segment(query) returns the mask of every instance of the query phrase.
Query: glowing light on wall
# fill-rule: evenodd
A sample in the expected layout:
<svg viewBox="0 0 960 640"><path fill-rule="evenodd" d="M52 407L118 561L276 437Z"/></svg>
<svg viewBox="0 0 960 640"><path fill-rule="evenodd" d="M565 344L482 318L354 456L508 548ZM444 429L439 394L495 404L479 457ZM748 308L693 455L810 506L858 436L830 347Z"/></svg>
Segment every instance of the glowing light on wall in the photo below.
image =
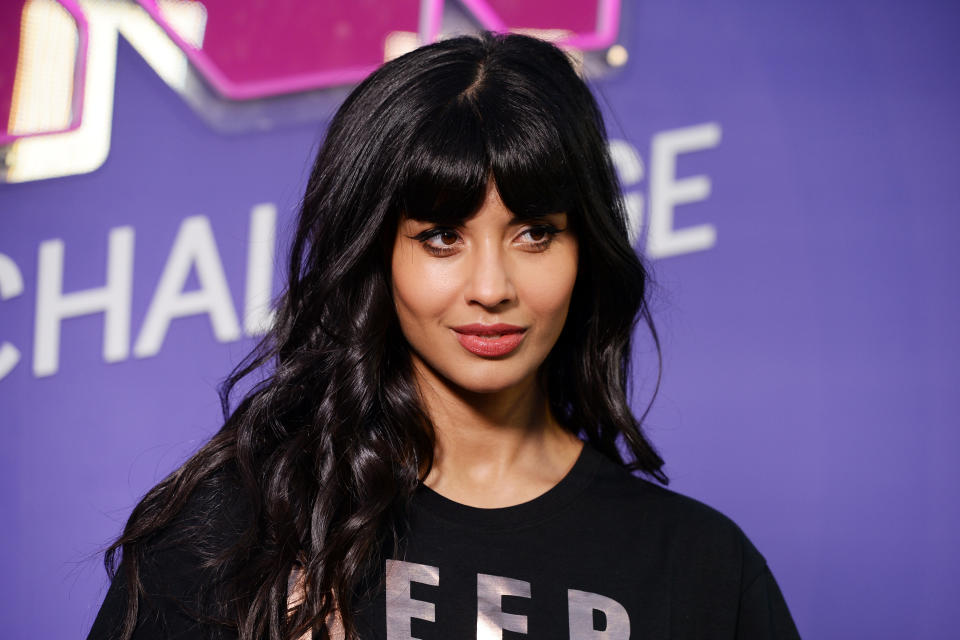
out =
<svg viewBox="0 0 960 640"><path fill-rule="evenodd" d="M82 86L87 43L87 27L79 7L72 1L56 2L52 0L21 0L16 2L5 2L0 10L0 117L0 145L7 144L19 138L67 131L80 126L83 97Z"/></svg>

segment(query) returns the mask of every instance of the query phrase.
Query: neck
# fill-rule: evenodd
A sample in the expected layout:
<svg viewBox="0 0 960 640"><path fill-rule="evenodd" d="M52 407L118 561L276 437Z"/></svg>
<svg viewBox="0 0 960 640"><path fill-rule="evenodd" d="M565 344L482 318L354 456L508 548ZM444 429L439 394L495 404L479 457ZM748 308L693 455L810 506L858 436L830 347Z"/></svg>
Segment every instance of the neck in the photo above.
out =
<svg viewBox="0 0 960 640"><path fill-rule="evenodd" d="M421 361L414 357L415 377L426 411L434 425L436 439L433 466L424 481L428 487L450 499L467 505L488 508L508 506L530 500L555 486L572 467L582 447L581 441L561 426L550 410L548 400L535 375L514 386L492 393L476 393L456 387L433 372Z"/></svg>

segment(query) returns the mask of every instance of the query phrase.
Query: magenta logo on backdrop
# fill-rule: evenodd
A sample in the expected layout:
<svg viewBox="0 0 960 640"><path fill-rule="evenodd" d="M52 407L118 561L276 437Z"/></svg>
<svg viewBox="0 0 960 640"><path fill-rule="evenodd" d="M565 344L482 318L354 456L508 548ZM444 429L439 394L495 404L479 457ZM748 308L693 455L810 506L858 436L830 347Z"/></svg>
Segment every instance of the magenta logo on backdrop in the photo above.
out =
<svg viewBox="0 0 960 640"><path fill-rule="evenodd" d="M302 0L273 0L269 3L231 0L176 1L136 0L186 54L207 80L224 96L240 100L356 82L388 58L422 42L432 42L442 35L445 0L394 0L375 2L306 2ZM497 31L529 30L553 35L560 45L590 51L612 44L617 34L620 0L586 0L559 3L554 0L464 0L460 3L480 27ZM192 38L177 23L178 17L192 9L204 22L201 38Z"/></svg>
<svg viewBox="0 0 960 640"><path fill-rule="evenodd" d="M79 127L81 123L88 38L88 27L80 6L73 0L48 1L26 0L4 0L0 5L0 146L6 145L19 138L71 131ZM37 103L45 104L31 113L24 108Z"/></svg>
<svg viewBox="0 0 960 640"><path fill-rule="evenodd" d="M0 181L19 182L90 172L101 166L109 153L117 43L120 36L131 43L152 69L215 129L240 131L313 116L317 110L307 103L311 91L357 82L382 63L422 44L451 35L484 29L532 33L581 53L601 51L606 64L618 66L626 61L625 49L615 44L619 26L620 0L523 0L369 0L358 2L324 2L305 0L5 0L0 8L0 156ZM282 110L265 97L284 101Z"/></svg>

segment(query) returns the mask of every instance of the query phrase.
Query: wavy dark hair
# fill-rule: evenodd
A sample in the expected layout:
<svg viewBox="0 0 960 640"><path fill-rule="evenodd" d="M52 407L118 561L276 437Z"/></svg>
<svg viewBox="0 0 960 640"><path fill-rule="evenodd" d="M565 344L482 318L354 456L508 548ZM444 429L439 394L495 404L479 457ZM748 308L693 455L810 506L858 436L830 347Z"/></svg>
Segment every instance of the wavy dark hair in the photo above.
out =
<svg viewBox="0 0 960 640"><path fill-rule="evenodd" d="M190 545L211 571L211 598L220 604L215 617L245 640L293 638L311 629L326 638L325 621L338 611L348 638L355 636L354 610L373 577L382 573L383 558L402 542L405 509L432 464L434 429L420 401L391 295L390 250L401 215L457 226L479 208L491 178L506 206L520 218L565 210L580 247L578 274L565 327L541 370L551 409L560 423L613 461L666 483L662 462L627 403L627 383L632 331L639 320L649 328L660 353L647 304L648 272L628 241L626 221L597 103L563 51L530 36L485 34L476 37L458 37L425 46L381 66L351 93L334 116L309 178L289 258L289 275L272 330L219 387L225 422L217 434L190 459L145 495L105 557L108 571L127 586L127 608L121 636L128 639L136 626L144 569L157 533L171 528L200 487L208 487L200 514L242 496L245 516L226 550L213 551L203 522L181 527L180 544ZM303 576L305 600L288 612L288 576L295 565ZM261 377L231 411L231 392L257 371ZM229 470L233 485L219 480Z"/></svg>

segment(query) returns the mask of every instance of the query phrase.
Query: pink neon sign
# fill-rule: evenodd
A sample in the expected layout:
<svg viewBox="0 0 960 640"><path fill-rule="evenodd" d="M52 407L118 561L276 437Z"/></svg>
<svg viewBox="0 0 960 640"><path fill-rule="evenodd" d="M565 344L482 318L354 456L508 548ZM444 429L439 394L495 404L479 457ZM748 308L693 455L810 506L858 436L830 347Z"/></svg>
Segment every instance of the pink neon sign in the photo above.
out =
<svg viewBox="0 0 960 640"><path fill-rule="evenodd" d="M349 2L305 2L301 0L273 0L269 3L246 0L205 0L199 4L205 12L205 28L202 45L191 43L164 13L164 4L155 0L136 0L186 54L193 65L222 96L235 100L247 100L357 82L383 62L388 36L399 33L411 34L424 42L435 41L441 33L446 0L405 0ZM586 51L613 45L619 28L620 0L580 0L572 2L529 0L521 3L507 0L463 0L459 3L479 28L502 32L519 29L548 30L566 34L557 44Z"/></svg>
<svg viewBox="0 0 960 640"><path fill-rule="evenodd" d="M61 125L44 124L13 127L18 87L21 91L27 79L23 75L20 57L30 54L29 42L25 42L32 34L26 31L29 24L29 10L40 8L29 0L0 2L0 146L9 144L20 138L77 130L81 123L85 81L86 61L89 39L89 28L81 10L75 0L56 0L73 23L68 29L75 38L76 49L66 55L72 55L72 67L69 71L69 87L61 87L69 96L68 117ZM45 25L34 25L37 31ZM64 35L57 33L53 37Z"/></svg>
<svg viewBox="0 0 960 640"><path fill-rule="evenodd" d="M359 82L391 54L390 40L398 35L407 49L443 37L444 33L481 29L504 32L520 30L548 33L562 46L589 52L613 45L618 35L621 0L416 0L354 0L350 2L323 2L300 0L134 0L145 12L142 19L156 22L220 97L239 102ZM21 138L77 130L81 124L90 31L78 0L58 0L58 4L26 0L0 3L0 147ZM53 66L47 58L64 49L46 45L51 38L35 15L51 9L58 10L61 29L54 42L76 42L76 50L61 58L60 75L47 73ZM18 92L35 100L47 90L61 98L58 118L29 117L38 107L17 99ZM27 73L21 59L26 55L34 57ZM28 85L45 91L23 89Z"/></svg>

